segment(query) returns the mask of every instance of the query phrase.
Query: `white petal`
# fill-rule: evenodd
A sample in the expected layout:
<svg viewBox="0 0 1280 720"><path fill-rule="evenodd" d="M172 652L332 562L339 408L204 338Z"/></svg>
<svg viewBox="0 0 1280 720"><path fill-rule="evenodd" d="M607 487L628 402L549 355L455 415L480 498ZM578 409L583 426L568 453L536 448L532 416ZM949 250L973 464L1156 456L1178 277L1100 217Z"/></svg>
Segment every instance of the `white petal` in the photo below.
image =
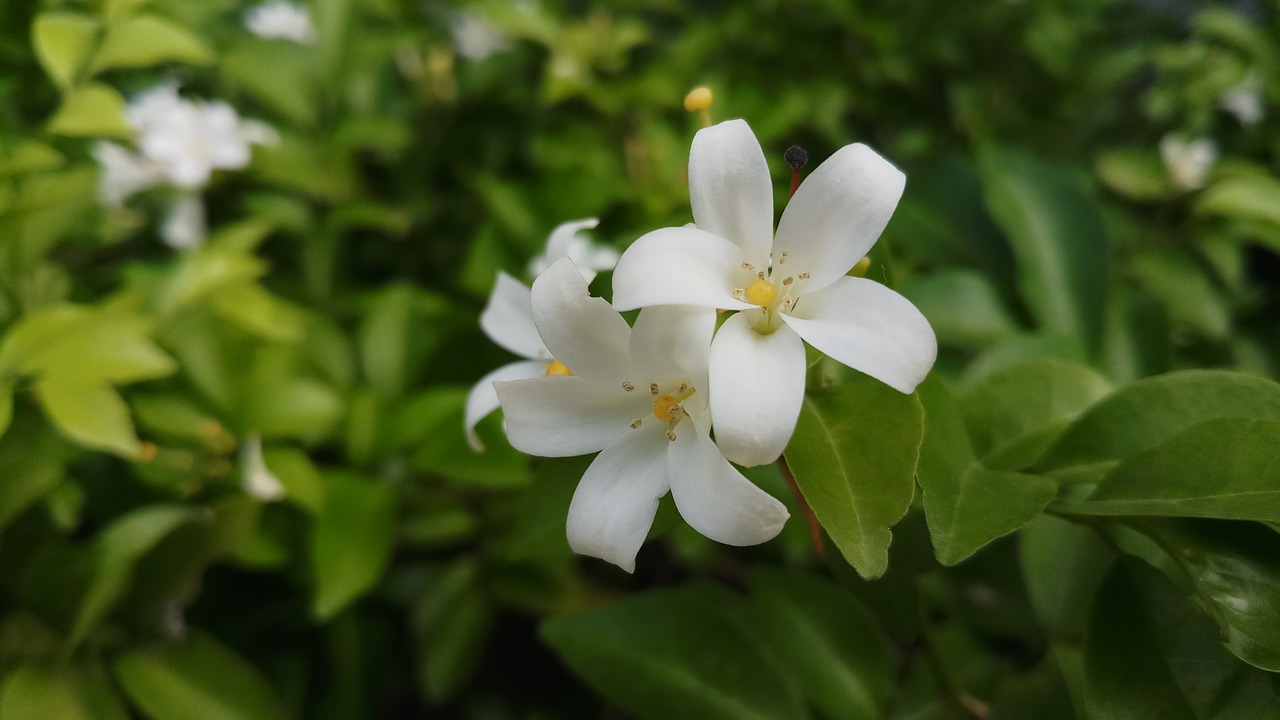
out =
<svg viewBox="0 0 1280 720"><path fill-rule="evenodd" d="M188 250L196 248L203 244L206 236L206 224L203 200L198 196L185 196L173 202L160 229L161 236L165 243L175 249Z"/></svg>
<svg viewBox="0 0 1280 720"><path fill-rule="evenodd" d="M896 207L905 186L905 175L865 145L853 144L840 149L807 177L789 202L780 220L773 253L774 273L798 277L800 273L810 273L810 279L798 282L796 294L819 291L848 272L872 247L886 226ZM788 253L785 262L778 265L782 252Z"/></svg>
<svg viewBox="0 0 1280 720"><path fill-rule="evenodd" d="M660 229L649 233L636 240L623 254L615 269L613 278L614 304L621 311L651 306L679 304L713 308L747 309L755 306L733 299L732 292L735 288L744 288L754 275L741 267L746 257L741 249L726 239L697 228L686 226Z"/></svg>
<svg viewBox="0 0 1280 720"><path fill-rule="evenodd" d="M771 463L782 453L790 439L803 402L806 368L804 344L785 324L769 335L759 334L749 326L750 313L738 313L725 322L717 332L710 352L710 402L717 444L729 460L747 467Z"/></svg>
<svg viewBox="0 0 1280 720"><path fill-rule="evenodd" d="M800 299L793 316L783 315L783 319L802 338L821 352L904 393L910 393L924 379L936 359L937 345L935 334L925 317L905 298L883 285L868 279L844 277L828 288Z"/></svg>
<svg viewBox="0 0 1280 720"><path fill-rule="evenodd" d="M500 382L540 377L544 375L547 363L539 361L520 361L500 367L481 378L472 388L467 398L464 423L470 446L475 452L482 452L484 447L474 429L481 419L500 407L497 393L493 386L493 382Z"/></svg>
<svg viewBox="0 0 1280 720"><path fill-rule="evenodd" d="M715 310L688 306L658 306L644 309L639 314L633 327L630 344L630 354L633 370L640 380L647 382L681 381L692 380L696 388L701 381L701 389L706 389L705 380L711 342L715 327Z"/></svg>
<svg viewBox="0 0 1280 720"><path fill-rule="evenodd" d="M569 257L572 242L581 230L596 228L599 221L595 217L563 223L554 228L549 237L546 246L544 255L547 266L564 257ZM578 265L583 265L579 258L573 258Z"/></svg>
<svg viewBox="0 0 1280 720"><path fill-rule="evenodd" d="M525 358L548 360L552 359L536 329L533 318L530 289L512 276L500 271L486 306L480 317L481 328L489 338L502 347Z"/></svg>
<svg viewBox="0 0 1280 720"><path fill-rule="evenodd" d="M763 269L768 261L773 229L773 194L769 169L760 144L744 120L730 120L698 131L694 138L690 154L688 173L690 197L694 221L699 228L732 241L742 249L746 258Z"/></svg>
<svg viewBox="0 0 1280 720"><path fill-rule="evenodd" d="M266 466L260 437L251 436L244 439L241 445L241 453L243 484L247 494L264 501L273 501L283 499L286 494L286 490L279 480L270 471Z"/></svg>
<svg viewBox="0 0 1280 720"><path fill-rule="evenodd" d="M672 496L683 518L696 530L712 540L735 546L755 545L771 539L779 533L790 514L782 503L753 484L727 461L705 432L686 420L676 428L676 438L668 453Z"/></svg>
<svg viewBox="0 0 1280 720"><path fill-rule="evenodd" d="M507 437L513 446L528 454L549 457L565 457L585 454L601 450L623 434L631 431L629 425L635 418L653 414L651 407L639 393L627 393L619 386L607 386L576 376L553 376L494 383L505 416Z"/></svg>
<svg viewBox="0 0 1280 720"><path fill-rule="evenodd" d="M555 358L564 364L576 375L608 381L623 376L628 368L627 350L630 337L630 326L604 299L590 296L586 282L571 260L564 258L555 263L534 282L532 292L534 322L545 345Z"/></svg>
<svg viewBox="0 0 1280 720"><path fill-rule="evenodd" d="M655 427L629 432L604 449L591 464L578 485L570 505L566 526L569 544L575 552L603 559L633 573L635 556L650 530L661 497L668 492L668 439Z"/></svg>

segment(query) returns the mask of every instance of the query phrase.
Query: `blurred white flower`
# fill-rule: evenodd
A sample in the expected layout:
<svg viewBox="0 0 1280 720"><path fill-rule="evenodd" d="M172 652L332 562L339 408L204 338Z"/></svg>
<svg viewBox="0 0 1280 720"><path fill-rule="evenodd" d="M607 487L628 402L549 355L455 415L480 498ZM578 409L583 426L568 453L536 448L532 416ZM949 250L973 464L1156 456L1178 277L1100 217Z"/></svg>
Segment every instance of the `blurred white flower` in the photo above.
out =
<svg viewBox="0 0 1280 720"><path fill-rule="evenodd" d="M499 273L487 305L480 318L481 328L493 342L526 359L500 367L480 379L473 387L468 397L464 422L470 445L478 452L485 449L474 429L481 420L500 406L493 386L494 382L537 377L564 371L564 366L556 362L543 343L534 324L528 286L504 272ZM556 227L549 236L544 253L530 263L531 274L536 277L542 273L550 263L565 257L578 261L580 257L594 269L607 270L612 268L619 256L615 250L594 245L580 234L581 230L597 227L599 219L590 218L563 223ZM595 270L579 270L588 283L596 276Z"/></svg>
<svg viewBox="0 0 1280 720"><path fill-rule="evenodd" d="M567 539L575 552L604 559L631 573L636 555L652 524L660 498L670 491L681 515L696 531L718 542L738 546L759 544L776 536L790 515L782 503L753 484L726 460L709 436L714 421L707 401L707 363L716 314L711 308L663 307L643 309L632 328L605 300L589 296L587 283L568 258L554 264L532 284L532 312L539 333L552 353L574 371L570 374L496 383L512 445L529 454L565 458L599 451L575 490L567 518Z"/></svg>
<svg viewBox="0 0 1280 720"><path fill-rule="evenodd" d="M1159 143L1159 153L1176 186L1185 190L1196 190L1202 188L1208 172L1216 161L1218 154L1217 148L1211 139L1201 138L1190 140L1172 133L1164 136Z"/></svg>
<svg viewBox="0 0 1280 720"><path fill-rule="evenodd" d="M475 61L483 60L510 47L510 40L483 16L464 12L456 14L450 22L450 29L457 52L462 57Z"/></svg>
<svg viewBox="0 0 1280 720"><path fill-rule="evenodd" d="M315 40L315 31L308 8L304 5L283 0L274 0L251 7L244 14L244 22L247 29L254 34L265 39L283 39L302 44L313 44Z"/></svg>
<svg viewBox="0 0 1280 720"><path fill-rule="evenodd" d="M1242 125L1251 126L1260 122L1265 114L1262 96L1262 83L1260 77L1255 70L1250 70L1239 84L1222 94L1219 99L1219 104L1222 108L1236 117Z"/></svg>
<svg viewBox="0 0 1280 720"><path fill-rule="evenodd" d="M279 480L268 469L265 463L260 437L252 436L244 439L241 445L241 465L243 488L247 494L264 501L282 500L286 495L286 490Z"/></svg>
<svg viewBox="0 0 1280 720"><path fill-rule="evenodd" d="M936 338L926 318L908 300L879 282L846 275L876 242L895 209L905 185L905 175L862 143L843 146L808 176L786 206L774 234L772 182L762 148L745 121L733 120L700 130L694 137L689 164L690 197L695 226L664 228L641 237L624 252L614 272L614 304L620 311L668 304L739 310L718 329L710 353L710 405L716 420L716 440L727 459L748 467L775 461L789 442L802 406L806 371L805 341L831 358L905 393L911 393L931 369L937 354Z"/></svg>
<svg viewBox="0 0 1280 720"><path fill-rule="evenodd" d="M164 178L160 167L142 156L118 144L106 141L98 141L91 151L101 167L99 183L99 197L102 204L114 208L120 208L127 199L137 193L161 183Z"/></svg>
<svg viewBox="0 0 1280 720"><path fill-rule="evenodd" d="M187 250L197 248L203 244L206 234L206 225L203 199L198 195L188 195L173 202L160 229L161 237L167 245L176 249Z"/></svg>

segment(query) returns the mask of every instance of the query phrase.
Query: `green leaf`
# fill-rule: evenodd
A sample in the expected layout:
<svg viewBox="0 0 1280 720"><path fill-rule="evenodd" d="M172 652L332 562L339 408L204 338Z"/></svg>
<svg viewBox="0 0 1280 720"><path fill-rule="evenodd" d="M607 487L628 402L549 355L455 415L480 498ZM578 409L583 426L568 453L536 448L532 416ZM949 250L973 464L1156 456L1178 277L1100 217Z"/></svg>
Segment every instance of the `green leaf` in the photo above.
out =
<svg viewBox="0 0 1280 720"><path fill-rule="evenodd" d="M1140 380L1117 391L1094 405L1068 428L1036 464L1042 470L1054 470L1070 466L1109 463L1167 441L1180 432L1201 421L1216 418L1233 417L1280 420L1280 385L1264 378L1217 370L1188 370Z"/></svg>
<svg viewBox="0 0 1280 720"><path fill-rule="evenodd" d="M904 395L870 378L859 377L831 390L815 392L806 398L793 436L784 456L804 497L847 561L865 578L880 577L887 567L889 546L893 536L889 528L905 515L914 493L914 475L924 429L923 409L915 395Z"/></svg>
<svg viewBox="0 0 1280 720"><path fill-rule="evenodd" d="M1093 347L1101 336L1105 295L1108 283L1110 243L1097 202L1072 181L1070 170L1009 148L989 147L979 157L986 205L1012 245L1018 261L1018 280L1021 293L1043 330L1067 337L1083 338Z"/></svg>
<svg viewBox="0 0 1280 720"><path fill-rule="evenodd" d="M307 49L294 43L268 42L247 42L228 51L221 63L222 76L271 108L279 112L297 126L306 127L314 126L318 104L315 77L310 65L311 57ZM272 72L261 72L264 67L272 67Z"/></svg>
<svg viewBox="0 0 1280 720"><path fill-rule="evenodd" d="M0 718L7 720L22 720L27 718L45 720L127 720L129 716L104 674L96 667L83 668L74 666L55 669L29 664L20 666L8 674L0 691Z"/></svg>
<svg viewBox="0 0 1280 720"><path fill-rule="evenodd" d="M63 154L54 148L44 143L37 141L28 141L20 144L5 153L0 162L0 176L39 173L59 168L65 165L67 160Z"/></svg>
<svg viewBox="0 0 1280 720"><path fill-rule="evenodd" d="M925 509L929 523L931 537L940 563L951 566L967 558L986 544L1016 530L1035 517L1057 495L1057 483L1037 475L992 470L975 463L951 483L922 483Z"/></svg>
<svg viewBox="0 0 1280 720"><path fill-rule="evenodd" d="M0 531L26 509L52 491L63 478L63 464L59 456L58 441L43 427L33 431L33 423L15 425L12 433L0 441Z"/></svg>
<svg viewBox="0 0 1280 720"><path fill-rule="evenodd" d="M153 720L285 720L288 716L280 699L258 670L245 659L204 633L195 631L183 642L158 652L138 651L125 654L115 664L116 672L128 697Z"/></svg>
<svg viewBox="0 0 1280 720"><path fill-rule="evenodd" d="M481 659L493 620L494 608L483 584L479 566L475 562L466 561L453 564L437 576L419 599L413 610L413 626L418 639L420 686L429 700L438 703L453 696L469 678L477 662Z"/></svg>
<svg viewBox="0 0 1280 720"><path fill-rule="evenodd" d="M315 514L323 512L325 489L324 482L319 472L306 454L294 448L282 447L264 448L263 458L268 470L277 478L284 487L288 498Z"/></svg>
<svg viewBox="0 0 1280 720"><path fill-rule="evenodd" d="M1095 168L1099 176L1108 187L1119 194L1134 200L1162 200L1176 194L1176 189L1171 182L1168 171L1158 153L1155 149L1132 148L1104 151L1095 160Z"/></svg>
<svg viewBox="0 0 1280 720"><path fill-rule="evenodd" d="M996 340L1017 334L1020 328L999 296L997 289L986 276L970 270L947 270L926 277L914 278L902 286L901 291L928 319L936 334L940 344L965 347L986 345Z"/></svg>
<svg viewBox="0 0 1280 720"><path fill-rule="evenodd" d="M242 283L223 287L209 299L210 305L218 316L245 331L267 340L279 342L296 342L302 335L302 315L299 309L272 294L256 283Z"/></svg>
<svg viewBox="0 0 1280 720"><path fill-rule="evenodd" d="M90 83L81 86L68 93L47 128L50 133L81 137L105 137L129 140L134 136L125 119L125 101L115 89L99 83Z"/></svg>
<svg viewBox="0 0 1280 720"><path fill-rule="evenodd" d="M156 393L144 395L135 395L131 397L130 404L140 425L148 431L172 437L193 440L207 440L210 433L210 429L216 421L211 415L185 396L177 393Z"/></svg>
<svg viewBox="0 0 1280 720"><path fill-rule="evenodd" d="M1086 697L1089 715L1094 718L1159 718L1163 720L1224 720L1237 717L1258 720L1280 718L1280 705L1265 675L1232 661L1219 644L1216 627L1179 596L1165 580L1143 564L1131 560L1117 564L1100 589L1089 620L1084 652Z"/></svg>
<svg viewBox="0 0 1280 720"><path fill-rule="evenodd" d="M1227 177L1205 189L1198 197L1195 208L1198 213L1244 219L1261 220L1280 225L1280 180L1266 176Z"/></svg>
<svg viewBox="0 0 1280 720"><path fill-rule="evenodd" d="M78 75L94 46L100 23L94 17L70 12L46 12L37 16L32 25L32 43L42 67L64 92L73 86Z"/></svg>
<svg viewBox="0 0 1280 720"><path fill-rule="evenodd" d="M1019 536L1019 557L1029 600L1040 622L1057 637L1077 642L1083 637L1087 615L1097 589L1115 558L1097 530L1044 514L1023 526Z"/></svg>
<svg viewBox="0 0 1280 720"><path fill-rule="evenodd" d="M808 574L757 567L751 573L751 595L755 605L754 626L802 690L828 717L852 720L882 718L888 709L897 685L897 663L891 647L868 613L853 598L827 581Z"/></svg>
<svg viewBox="0 0 1280 720"><path fill-rule="evenodd" d="M1280 672L1280 626L1276 622L1276 608L1280 606L1280 536L1256 524L1196 521L1160 521L1137 523L1137 529L1152 538L1175 562L1219 625L1221 640L1230 651L1244 661L1269 672Z"/></svg>
<svg viewBox="0 0 1280 720"><path fill-rule="evenodd" d="M14 405L15 383L12 381L6 382L0 381L0 438L3 438L9 427L12 421L14 412Z"/></svg>
<svg viewBox="0 0 1280 720"><path fill-rule="evenodd" d="M384 398L391 399L401 396L409 387L409 382L425 359L425 349L422 345L423 329L415 324L415 309L418 294L409 285L396 285L375 296L360 328L359 337L360 358L365 374L373 388Z"/></svg>
<svg viewBox="0 0 1280 720"><path fill-rule="evenodd" d="M215 57L211 48L195 34L183 27L157 15L141 14L109 26L102 43L89 67L89 74L93 75L112 68L144 68L167 62L181 62L199 65L211 64Z"/></svg>
<svg viewBox="0 0 1280 720"><path fill-rule="evenodd" d="M202 517L199 510L191 507L172 505L154 505L139 509L114 521L95 539L93 547L93 566L90 583L80 603L67 639L67 648L72 650L102 620L128 589L136 562L170 533L182 525Z"/></svg>
<svg viewBox="0 0 1280 720"><path fill-rule="evenodd" d="M63 327L67 315L59 309L48 315L40 313L29 316L23 322L36 323L51 319L58 328L56 335L47 335L47 341L36 351L31 352L17 364L17 371L30 374L45 373L74 376L83 380L99 379L114 383L127 383L169 376L176 368L174 361L149 339L150 323L139 317L103 312L81 311L77 308L78 319Z"/></svg>
<svg viewBox="0 0 1280 720"><path fill-rule="evenodd" d="M1061 505L1063 512L1094 515L1171 516L1245 520L1280 521L1280 487L1276 483L1276 472L1280 465L1280 421L1237 418L1218 418L1201 422L1156 447L1129 455L1107 474L1086 501Z"/></svg>
<svg viewBox="0 0 1280 720"><path fill-rule="evenodd" d="M120 395L105 381L71 376L49 374L38 378L35 384L35 391L51 421L63 435L79 444L95 449L111 452L126 458L136 457L139 445L127 407Z"/></svg>
<svg viewBox="0 0 1280 720"><path fill-rule="evenodd" d="M326 477L327 485L322 512L315 518L311 546L311 563L316 582L312 608L316 618L323 620L330 618L372 587L380 578L390 558L395 532L395 519L394 495L388 487L354 476L333 474Z"/></svg>
<svg viewBox="0 0 1280 720"><path fill-rule="evenodd" d="M1052 426L1064 428L1067 422L1110 391L1110 383L1095 371L1082 365L1054 359L1041 359L1026 362L991 374L970 390L963 399L962 407L975 444L980 453L1001 453L1008 446Z"/></svg>
<svg viewBox="0 0 1280 720"><path fill-rule="evenodd" d="M467 390L463 388L435 387L407 401L394 422L398 431L394 437L397 446L412 450L412 467L459 483L487 487L514 487L527 485L531 480L527 457L513 448L500 430L501 422L496 414L482 421L477 429L486 447L485 453L477 453L470 449L463 427L463 421Z"/></svg>
<svg viewBox="0 0 1280 720"><path fill-rule="evenodd" d="M655 590L629 597L613 605L581 614L551 619L542 625L542 635L573 671L604 696L645 720L802 720L809 717L799 695L783 668L769 655L765 645L749 633L735 617L733 599L710 587L689 586L678 589Z"/></svg>

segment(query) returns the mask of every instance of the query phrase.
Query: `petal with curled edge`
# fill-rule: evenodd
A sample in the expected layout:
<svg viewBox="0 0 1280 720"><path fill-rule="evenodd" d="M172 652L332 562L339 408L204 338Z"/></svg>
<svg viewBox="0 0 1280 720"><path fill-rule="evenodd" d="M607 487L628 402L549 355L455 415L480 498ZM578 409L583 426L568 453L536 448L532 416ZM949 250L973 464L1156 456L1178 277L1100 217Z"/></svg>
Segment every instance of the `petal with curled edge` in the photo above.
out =
<svg viewBox="0 0 1280 720"><path fill-rule="evenodd" d="M865 145L854 144L843 147L824 162L805 179L787 205L780 220L773 250L773 277L798 276L808 272L809 279L797 282L793 294L805 294L818 291L846 274L870 249L882 233L894 211L905 187L905 175Z"/></svg>
<svg viewBox="0 0 1280 720"><path fill-rule="evenodd" d="M492 383L540 377L545 374L547 363L542 361L521 361L505 365L485 375L472 387L467 399L465 409L464 424L470 446L475 452L483 452L484 446L475 430L476 425L493 411L499 408L500 404Z"/></svg>
<svg viewBox="0 0 1280 720"><path fill-rule="evenodd" d="M533 320L530 289L522 283L506 273L500 271L486 306L480 317L481 328L490 339L510 352L532 360L549 360L553 357L543 344Z"/></svg>
<svg viewBox="0 0 1280 720"><path fill-rule="evenodd" d="M689 305L708 308L747 309L754 307L733 297L732 290L746 286L755 275L742 267L746 257L740 247L722 237L691 226L658 229L636 240L623 254L614 270L613 283L615 307L622 311L661 305Z"/></svg>
<svg viewBox="0 0 1280 720"><path fill-rule="evenodd" d="M564 258L552 264L534 283L531 292L534 323L547 349L576 375L606 381L612 381L623 377L628 369L628 348L631 330L624 318L605 300L590 296L587 283L570 259Z"/></svg>
<svg viewBox="0 0 1280 720"><path fill-rule="evenodd" d="M819 351L904 393L912 393L933 366L937 353L937 341L929 322L910 301L882 284L863 278L845 277L820 292L801 298L792 316L783 315L783 320L802 338Z"/></svg>
<svg viewBox="0 0 1280 720"><path fill-rule="evenodd" d="M805 349L802 340L784 323L771 334L762 334L751 328L749 321L754 313L738 313L725 322L717 332L712 344L709 363L710 383L710 405L717 443L726 458L738 464L749 467L773 462L782 452L791 438L803 401L806 371Z"/></svg>
<svg viewBox="0 0 1280 720"><path fill-rule="evenodd" d="M762 270L766 269L773 238L773 190L768 166L761 146L746 122L736 118L702 129L695 136L691 148L688 172L690 198L695 224L701 229L732 241L742 249L745 258Z"/></svg>
<svg viewBox="0 0 1280 720"><path fill-rule="evenodd" d="M780 532L790 513L782 503L755 485L728 462L706 432L688 420L676 427L676 439L670 443L669 459L671 491L680 514L695 530L712 540L734 546L754 545L770 540Z"/></svg>
<svg viewBox="0 0 1280 720"><path fill-rule="evenodd" d="M647 397L624 392L620 386L607 386L584 378L572 376L551 376L529 379L493 383L505 415L505 428L508 440L517 449L528 454L547 457L569 457L599 451L630 430L630 421L653 413Z"/></svg>
<svg viewBox="0 0 1280 720"><path fill-rule="evenodd" d="M601 452L590 465L579 483L571 501L566 526L569 545L577 553L603 559L630 573L634 571L635 557L648 534L656 513L660 498L668 492L668 441L659 427L643 427L623 435Z"/></svg>

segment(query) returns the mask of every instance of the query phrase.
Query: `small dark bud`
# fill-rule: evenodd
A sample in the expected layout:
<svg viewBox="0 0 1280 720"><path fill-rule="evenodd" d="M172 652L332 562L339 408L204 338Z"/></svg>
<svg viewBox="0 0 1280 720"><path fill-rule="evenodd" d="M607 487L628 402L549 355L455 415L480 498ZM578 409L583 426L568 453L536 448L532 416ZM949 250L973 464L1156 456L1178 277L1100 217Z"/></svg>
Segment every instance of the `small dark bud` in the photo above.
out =
<svg viewBox="0 0 1280 720"><path fill-rule="evenodd" d="M808 159L808 152L796 144L786 150L783 157L793 170L798 170L806 166Z"/></svg>

